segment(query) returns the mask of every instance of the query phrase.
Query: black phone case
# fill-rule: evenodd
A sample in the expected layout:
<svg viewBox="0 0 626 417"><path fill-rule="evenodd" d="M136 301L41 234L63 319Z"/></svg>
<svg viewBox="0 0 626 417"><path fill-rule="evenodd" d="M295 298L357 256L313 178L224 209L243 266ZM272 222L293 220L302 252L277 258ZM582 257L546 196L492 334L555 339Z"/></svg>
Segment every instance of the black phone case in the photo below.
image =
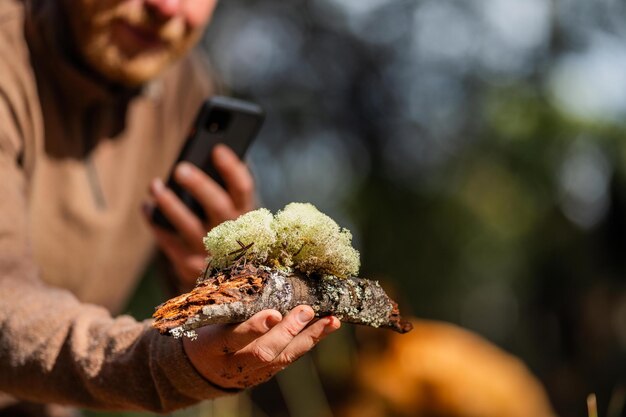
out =
<svg viewBox="0 0 626 417"><path fill-rule="evenodd" d="M226 185L212 163L212 151L216 144L223 143L230 147L242 160L248 148L260 129L264 119L264 113L261 107L257 104L227 97L216 96L204 102L201 107L174 167L181 161L187 161L199 167L223 187ZM174 180L172 171L166 184L201 220L206 221L207 217L199 203ZM168 230L175 231L174 227L165 216L157 207L152 214L152 223Z"/></svg>

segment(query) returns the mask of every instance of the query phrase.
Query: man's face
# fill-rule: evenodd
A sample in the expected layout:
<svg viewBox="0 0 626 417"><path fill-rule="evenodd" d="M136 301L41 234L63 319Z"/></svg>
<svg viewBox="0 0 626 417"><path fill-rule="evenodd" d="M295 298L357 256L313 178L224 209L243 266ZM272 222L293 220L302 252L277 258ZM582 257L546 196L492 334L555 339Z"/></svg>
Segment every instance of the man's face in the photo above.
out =
<svg viewBox="0 0 626 417"><path fill-rule="evenodd" d="M185 54L197 41L210 18L218 0L66 0L65 5L75 41L79 51L90 66L110 80L129 86L137 86L155 77L168 65Z"/></svg>

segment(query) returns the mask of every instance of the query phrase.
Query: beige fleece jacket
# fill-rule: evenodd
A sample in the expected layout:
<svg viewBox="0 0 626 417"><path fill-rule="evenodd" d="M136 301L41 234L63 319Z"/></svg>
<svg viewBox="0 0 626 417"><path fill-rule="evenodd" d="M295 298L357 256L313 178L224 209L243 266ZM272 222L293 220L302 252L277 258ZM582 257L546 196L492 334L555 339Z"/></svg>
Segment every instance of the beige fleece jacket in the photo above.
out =
<svg viewBox="0 0 626 417"><path fill-rule="evenodd" d="M108 409L172 410L223 394L196 373L183 351L180 341L158 335L147 322L141 323L127 316L115 317L129 296L153 251L153 239L141 215L140 205L146 200L150 178L167 175L202 99L210 93L210 84L198 57L187 57L142 91L132 92L99 82L66 59L62 35L56 28L65 26L53 0L1 0L0 5L0 407L18 400Z"/></svg>

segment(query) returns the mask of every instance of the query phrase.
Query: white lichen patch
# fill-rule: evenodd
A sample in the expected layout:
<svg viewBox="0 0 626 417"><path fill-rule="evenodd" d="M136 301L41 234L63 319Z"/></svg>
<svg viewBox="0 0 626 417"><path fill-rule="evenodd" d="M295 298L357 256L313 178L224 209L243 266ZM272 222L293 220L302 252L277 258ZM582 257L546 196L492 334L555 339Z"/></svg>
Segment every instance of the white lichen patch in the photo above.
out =
<svg viewBox="0 0 626 417"><path fill-rule="evenodd" d="M359 253L351 246L352 235L347 229L339 227L336 222L309 203L291 203L274 216L266 209L260 209L246 214L233 221L227 221L210 231L204 239L204 243L209 255L210 267L216 269L228 267L245 255L246 261L275 268L282 268L288 271L292 269L308 275L333 275L340 278L358 275L360 264Z"/></svg>
<svg viewBox="0 0 626 417"><path fill-rule="evenodd" d="M181 337L182 337L185 332L185 331L182 326L177 326L177 327L170 329L169 332L171 336L177 339Z"/></svg>
<svg viewBox="0 0 626 417"><path fill-rule="evenodd" d="M357 275L360 265L359 253L351 246L352 235L347 229L339 227L333 219L317 210L313 205L306 203L292 203L276 214L272 227L276 230L277 244L273 256L277 258L281 264L289 266L306 274L334 275L343 278L353 275Z"/></svg>
<svg viewBox="0 0 626 417"><path fill-rule="evenodd" d="M188 338L193 341L197 339L199 337L194 329L192 329L184 332L184 336Z"/></svg>
<svg viewBox="0 0 626 417"><path fill-rule="evenodd" d="M248 261L262 264L266 262L269 254L275 245L276 235L272 227L273 215L266 209L262 208L245 214L234 220L225 222L212 229L203 240L206 249L209 255L210 266L217 269L227 267L241 256L245 256Z"/></svg>

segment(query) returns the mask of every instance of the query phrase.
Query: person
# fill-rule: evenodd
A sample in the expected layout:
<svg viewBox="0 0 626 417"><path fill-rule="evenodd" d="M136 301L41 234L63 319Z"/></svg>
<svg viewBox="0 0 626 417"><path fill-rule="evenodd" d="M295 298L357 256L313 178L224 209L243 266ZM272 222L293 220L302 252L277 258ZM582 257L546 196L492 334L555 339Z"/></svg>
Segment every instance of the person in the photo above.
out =
<svg viewBox="0 0 626 417"><path fill-rule="evenodd" d="M254 185L247 167L226 146L216 148L213 158L227 185L224 190L194 166L178 165L174 178L200 202L212 221L205 225L189 211L160 180L168 174L200 103L215 90L199 52L194 49L216 6L216 0L3 0L0 4L0 262L0 415L50 415L67 411L59 405L101 409L170 411L264 382L313 347L321 339L340 326L336 317L313 320L314 312L309 306L299 306L283 317L275 310L262 311L242 324L203 327L195 341L160 336L147 321L141 322L119 314L158 244L169 259L183 285L189 285L201 269L206 255L200 240L211 227L254 207ZM140 206L158 205L180 232L175 234L148 224Z"/></svg>

